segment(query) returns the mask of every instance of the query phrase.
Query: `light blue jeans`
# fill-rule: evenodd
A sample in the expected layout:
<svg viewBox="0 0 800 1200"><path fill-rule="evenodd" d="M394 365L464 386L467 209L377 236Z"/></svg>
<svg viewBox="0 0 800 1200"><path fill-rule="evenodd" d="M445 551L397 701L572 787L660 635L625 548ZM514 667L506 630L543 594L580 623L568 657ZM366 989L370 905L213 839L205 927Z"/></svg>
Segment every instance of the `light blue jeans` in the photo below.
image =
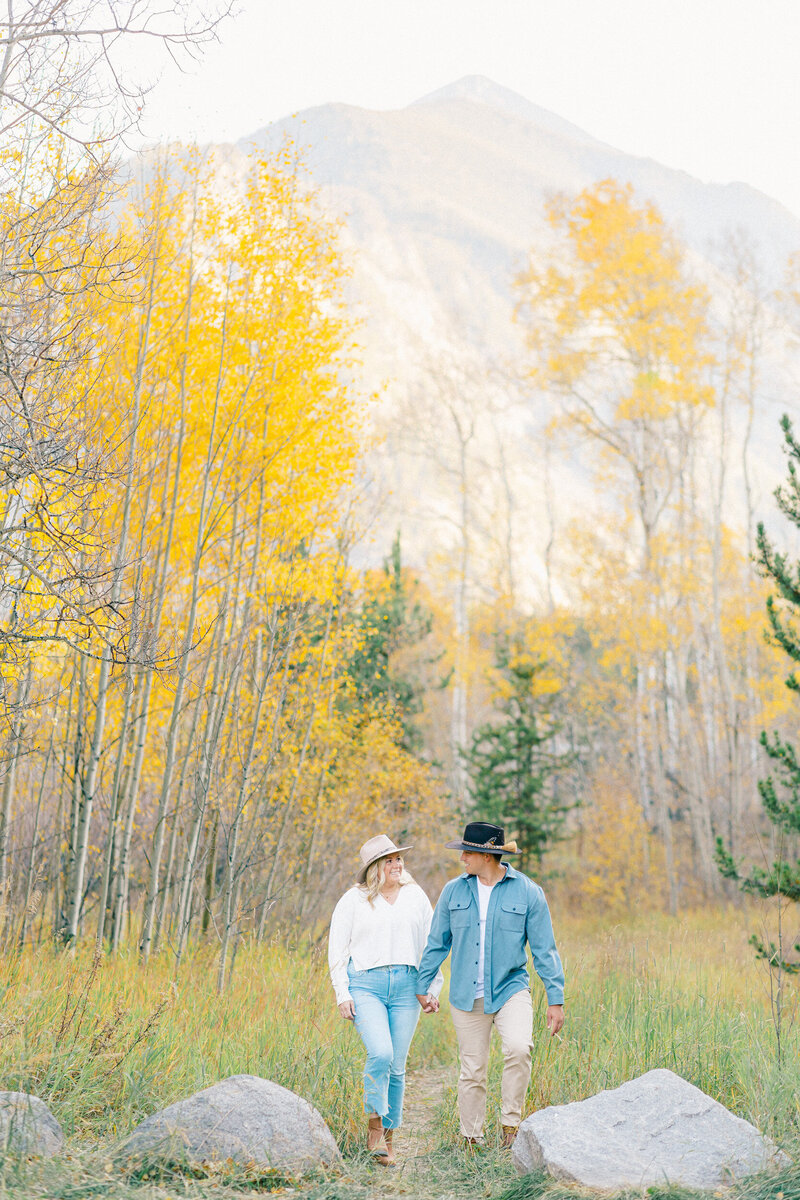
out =
<svg viewBox="0 0 800 1200"><path fill-rule="evenodd" d="M383 1127L387 1129L399 1128L402 1121L406 1061L410 1045L421 1011L416 997L418 973L415 967L403 965L383 966L364 971L354 971L351 964L348 968L349 986L355 1009L355 1026L365 1045L367 1053L364 1075L364 1105L366 1114L375 1113L381 1116Z"/></svg>

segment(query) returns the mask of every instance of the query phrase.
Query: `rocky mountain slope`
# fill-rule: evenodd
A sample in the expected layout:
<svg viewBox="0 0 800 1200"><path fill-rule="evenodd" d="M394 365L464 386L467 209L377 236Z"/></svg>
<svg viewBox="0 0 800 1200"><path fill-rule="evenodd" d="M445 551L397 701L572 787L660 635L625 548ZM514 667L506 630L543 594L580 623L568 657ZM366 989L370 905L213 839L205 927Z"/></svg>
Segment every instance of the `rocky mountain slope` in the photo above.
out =
<svg viewBox="0 0 800 1200"><path fill-rule="evenodd" d="M778 280L789 254L800 249L800 221L778 203L743 183L709 184L650 160L627 155L487 79L469 76L398 111L378 112L337 104L307 110L241 140L236 149L245 156L253 146L276 147L288 136L304 148L305 158L326 210L344 220L343 240L355 263L350 295L365 323L365 381L383 396L374 419L385 440L374 462L381 482L371 554L381 554L394 528L402 527L412 558L420 561L460 543L465 518L475 524L473 546L499 538L518 547L515 570L527 592L542 584L546 549L565 521L592 501L591 461L550 444L546 430L554 404L548 397L521 392L516 381L522 341L514 319L513 281L532 247L546 247L551 236L544 215L545 199L554 192L573 193L607 176L632 183L640 196L655 200L702 264L714 258L711 247L735 231L751 243L771 285ZM782 470L776 419L792 400L774 363L758 405L751 443L757 503L768 503L768 491ZM740 516L739 449L732 453L731 505Z"/></svg>

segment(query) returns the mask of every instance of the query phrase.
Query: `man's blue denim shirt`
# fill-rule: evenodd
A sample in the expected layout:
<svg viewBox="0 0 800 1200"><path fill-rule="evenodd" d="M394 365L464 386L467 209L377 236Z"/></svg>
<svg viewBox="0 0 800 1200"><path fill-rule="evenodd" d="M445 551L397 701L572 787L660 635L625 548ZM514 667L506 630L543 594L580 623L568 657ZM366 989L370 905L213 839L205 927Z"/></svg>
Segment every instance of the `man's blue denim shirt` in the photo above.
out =
<svg viewBox="0 0 800 1200"><path fill-rule="evenodd" d="M550 914L543 890L529 878L506 863L506 875L492 888L486 921L484 967L484 1012L496 1013L513 994L529 987L526 942L530 945L534 966L545 987L548 1004L562 1004L564 999L564 973L555 942ZM418 993L422 995L427 992L440 965L452 949L450 1003L460 1010L471 1011L475 1001L479 948L479 914L476 877L464 874L446 884L437 902L428 939L419 967Z"/></svg>

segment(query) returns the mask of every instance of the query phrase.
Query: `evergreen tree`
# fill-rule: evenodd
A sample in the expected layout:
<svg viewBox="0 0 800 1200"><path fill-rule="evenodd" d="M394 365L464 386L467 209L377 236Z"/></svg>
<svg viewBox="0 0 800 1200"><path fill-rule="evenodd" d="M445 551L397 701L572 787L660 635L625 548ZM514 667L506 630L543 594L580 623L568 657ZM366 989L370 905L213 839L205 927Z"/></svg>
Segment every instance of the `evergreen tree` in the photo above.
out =
<svg viewBox="0 0 800 1200"><path fill-rule="evenodd" d="M397 533L390 554L383 564L383 576L379 584L365 600L356 617L359 629L358 646L347 667L354 702L367 713L376 707L392 711L398 720L403 748L415 754L420 753L422 738L415 720L423 709L426 686L425 669L439 657L426 652L425 645L433 625L432 614L416 595L416 581L410 580L402 565L400 537Z"/></svg>
<svg viewBox="0 0 800 1200"><path fill-rule="evenodd" d="M782 987L784 975L800 972L800 962L786 958L782 916L787 902L800 902L800 860L791 852L800 833L800 765L794 745L777 734L762 732L760 742L774 767L769 776L759 781L758 788L763 810L774 830L775 859L766 867L755 865L743 872L721 838L717 838L716 849L717 864L723 876L735 882L741 891L766 899L775 899L777 914L777 941L765 941L754 933L749 940L759 958L767 963L773 985L771 993L779 1059L781 1051ZM796 673L800 658L800 562L790 562L788 556L777 551L766 534L762 522L757 527L757 560L762 574L776 585L777 595L769 595L766 604L769 623L768 640L782 648L794 664L784 683L793 692L800 692L800 681ZM800 444L794 435L789 417L784 416L781 422L788 459L788 481L774 492L779 509L800 530Z"/></svg>
<svg viewBox="0 0 800 1200"><path fill-rule="evenodd" d="M470 749L465 756L471 783L470 792L473 817L497 823L514 832L520 843L519 866L526 872L541 865L542 856L551 843L562 836L566 813L573 805L558 797L557 777L574 761L572 755L556 752L554 741L560 727L555 712L557 693L542 686L546 663L517 649L513 642L506 640L498 645L496 663L503 682L502 694L496 707L496 716L474 732Z"/></svg>

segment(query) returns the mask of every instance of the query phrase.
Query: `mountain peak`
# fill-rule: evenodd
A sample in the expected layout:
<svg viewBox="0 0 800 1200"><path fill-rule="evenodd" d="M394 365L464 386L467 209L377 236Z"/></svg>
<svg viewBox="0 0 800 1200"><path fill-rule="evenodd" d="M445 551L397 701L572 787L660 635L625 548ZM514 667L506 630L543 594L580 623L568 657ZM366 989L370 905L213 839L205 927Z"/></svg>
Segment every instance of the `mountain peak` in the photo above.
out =
<svg viewBox="0 0 800 1200"><path fill-rule="evenodd" d="M413 103L418 105L450 99L467 99L497 107L517 108L521 105L535 107L520 94L482 75L467 75L424 96Z"/></svg>
<svg viewBox="0 0 800 1200"><path fill-rule="evenodd" d="M568 121L537 105L520 94L482 75L467 75L414 101L409 107L425 107L463 101L479 104L532 123L542 129L585 142L597 142L596 138Z"/></svg>

